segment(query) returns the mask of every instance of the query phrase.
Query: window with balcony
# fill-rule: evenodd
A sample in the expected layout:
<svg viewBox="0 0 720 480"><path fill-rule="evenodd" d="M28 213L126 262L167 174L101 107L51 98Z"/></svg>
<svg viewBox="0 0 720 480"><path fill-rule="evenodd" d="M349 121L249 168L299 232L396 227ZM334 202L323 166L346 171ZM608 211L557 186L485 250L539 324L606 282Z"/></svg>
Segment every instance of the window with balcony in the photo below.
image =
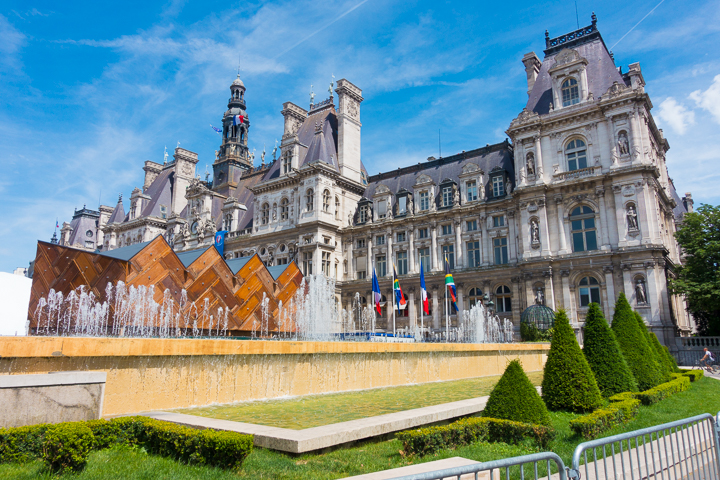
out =
<svg viewBox="0 0 720 480"><path fill-rule="evenodd" d="M597 250L596 228L595 221L595 213L593 209L587 206L580 206L573 209L569 217L571 224L571 232L574 252L590 251Z"/></svg>
<svg viewBox="0 0 720 480"><path fill-rule="evenodd" d="M472 180L474 181L468 181L466 185L467 193L467 201L473 201L477 200L478 196L477 185L476 181Z"/></svg>
<svg viewBox="0 0 720 480"><path fill-rule="evenodd" d="M569 171L572 171L587 168L587 158L586 145L584 141L580 139L574 139L567 144L566 151L566 158Z"/></svg>
<svg viewBox="0 0 720 480"><path fill-rule="evenodd" d="M580 307L587 307L592 302L600 304L600 288L598 280L593 277L589 276L581 279L579 283Z"/></svg>
<svg viewBox="0 0 720 480"><path fill-rule="evenodd" d="M579 103L580 100L579 95L579 87L576 79L570 78L563 82L561 87L562 99L562 103L563 107L570 106Z"/></svg>
<svg viewBox="0 0 720 480"><path fill-rule="evenodd" d="M479 267L481 262L480 241L471 241L467 243L468 267L472 268Z"/></svg>

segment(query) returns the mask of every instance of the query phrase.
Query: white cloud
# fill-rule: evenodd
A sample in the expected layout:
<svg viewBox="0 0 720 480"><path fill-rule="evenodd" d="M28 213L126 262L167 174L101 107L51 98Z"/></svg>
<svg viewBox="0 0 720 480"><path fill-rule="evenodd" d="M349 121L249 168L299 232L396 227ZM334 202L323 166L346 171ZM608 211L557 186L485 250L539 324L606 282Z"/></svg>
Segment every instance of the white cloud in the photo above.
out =
<svg viewBox="0 0 720 480"><path fill-rule="evenodd" d="M712 84L706 91L697 90L691 93L688 97L696 103L697 107L704 109L712 115L717 123L720 123L720 75L716 75Z"/></svg>
<svg viewBox="0 0 720 480"><path fill-rule="evenodd" d="M25 43L26 37L11 24L5 16L0 15L0 73L11 72L16 74L21 67L19 55L20 50Z"/></svg>
<svg viewBox="0 0 720 480"><path fill-rule="evenodd" d="M684 105L680 104L672 97L668 97L660 104L658 113L656 117L669 126L677 133L681 135L685 134L688 126L694 124L695 122L694 112L687 109Z"/></svg>

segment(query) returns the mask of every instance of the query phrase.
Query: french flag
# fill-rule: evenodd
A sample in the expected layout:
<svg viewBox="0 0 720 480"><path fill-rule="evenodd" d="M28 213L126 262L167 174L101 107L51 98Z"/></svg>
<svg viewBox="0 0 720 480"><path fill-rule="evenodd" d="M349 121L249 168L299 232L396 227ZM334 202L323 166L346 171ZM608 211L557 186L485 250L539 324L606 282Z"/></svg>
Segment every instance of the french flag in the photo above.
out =
<svg viewBox="0 0 720 480"><path fill-rule="evenodd" d="M421 295L422 307L425 315L429 315L429 302L426 288L425 283L423 266L421 261L420 270L420 277Z"/></svg>
<svg viewBox="0 0 720 480"><path fill-rule="evenodd" d="M235 126L243 124L244 120L244 116L242 115L237 115L233 116L233 125Z"/></svg>
<svg viewBox="0 0 720 480"><path fill-rule="evenodd" d="M382 296L380 290L379 283L374 269L373 268L372 288L373 300L377 313L381 316L382 312L380 304Z"/></svg>

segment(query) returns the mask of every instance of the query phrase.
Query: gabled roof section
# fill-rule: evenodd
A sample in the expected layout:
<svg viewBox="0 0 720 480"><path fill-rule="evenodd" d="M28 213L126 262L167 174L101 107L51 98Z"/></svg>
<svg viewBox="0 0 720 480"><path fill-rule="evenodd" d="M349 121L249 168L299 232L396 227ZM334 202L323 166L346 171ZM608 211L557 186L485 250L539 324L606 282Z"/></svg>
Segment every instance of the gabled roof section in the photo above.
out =
<svg viewBox="0 0 720 480"><path fill-rule="evenodd" d="M125 213L122 201L122 195L118 198L118 202L113 211L106 224L118 223L122 222L125 217Z"/></svg>
<svg viewBox="0 0 720 480"><path fill-rule="evenodd" d="M193 263L198 258L210 248L214 248L214 246L210 246L208 247L176 253L178 257L185 267L187 267Z"/></svg>
<svg viewBox="0 0 720 480"><path fill-rule="evenodd" d="M242 257L226 260L227 265L231 270L234 275L238 273L247 263L253 256L248 256L246 257Z"/></svg>
<svg viewBox="0 0 720 480"><path fill-rule="evenodd" d="M160 205L165 205L168 209L165 214L169 213L169 207L171 204L172 195L171 186L171 176L174 174L172 169L167 168L162 171L153 181L144 193L152 198L143 209L141 213L142 216L153 216L158 218L162 218L162 213L160 210Z"/></svg>
<svg viewBox="0 0 720 480"><path fill-rule="evenodd" d="M128 261L136 255L149 244L153 241L139 243L129 246L119 248L107 251L97 252L96 253L103 256L120 260L124 261Z"/></svg>
<svg viewBox="0 0 720 480"><path fill-rule="evenodd" d="M614 62L606 46L596 25L596 20L593 14L593 21L592 25L552 39L546 36L546 45L545 56L536 80L530 93L526 107L530 111L543 115L549 113L549 107L553 100L551 77L548 71L554 66L556 55L565 48L571 48L588 61L586 69L588 82L588 90L597 98L603 95L616 81L624 85L625 83Z"/></svg>
<svg viewBox="0 0 720 480"><path fill-rule="evenodd" d="M338 125L337 114L333 103L328 103L325 107L312 110L298 130L297 135L301 144L308 146L304 156L301 156L299 166L319 160L331 166L337 170L337 159ZM321 127L321 132L316 134L317 130L316 124Z"/></svg>
<svg viewBox="0 0 720 480"><path fill-rule="evenodd" d="M282 265L277 265L269 267L267 267L269 272L275 281L276 280L277 280L284 271L288 268L289 264L284 264Z"/></svg>

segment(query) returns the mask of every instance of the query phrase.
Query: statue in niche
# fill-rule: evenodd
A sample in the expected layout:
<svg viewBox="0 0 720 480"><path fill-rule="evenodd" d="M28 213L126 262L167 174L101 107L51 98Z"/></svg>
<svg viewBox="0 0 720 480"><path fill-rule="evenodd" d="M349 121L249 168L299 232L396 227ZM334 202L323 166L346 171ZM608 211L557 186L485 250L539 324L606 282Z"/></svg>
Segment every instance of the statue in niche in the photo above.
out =
<svg viewBox="0 0 720 480"><path fill-rule="evenodd" d="M391 197L389 195L387 198L387 202L386 215L388 219L393 218L392 203Z"/></svg>
<svg viewBox="0 0 720 480"><path fill-rule="evenodd" d="M457 187L454 187L454 192L453 203L455 206L459 205L460 201L460 197L459 190Z"/></svg>
<svg viewBox="0 0 720 480"><path fill-rule="evenodd" d="M643 278L637 278L635 288L637 303L640 304L647 304L647 298L645 284Z"/></svg>
<svg viewBox="0 0 720 480"><path fill-rule="evenodd" d="M410 194L407 198L407 210L408 214L412 215L414 213L413 210L413 196L411 195Z"/></svg>
<svg viewBox="0 0 720 480"><path fill-rule="evenodd" d="M197 225L197 234L198 240L201 244L203 242L205 234L205 226L203 222L198 222Z"/></svg>
<svg viewBox="0 0 720 480"><path fill-rule="evenodd" d="M510 195L512 192L512 185L510 181L508 180L506 184L506 194Z"/></svg>
<svg viewBox="0 0 720 480"><path fill-rule="evenodd" d="M185 239L189 239L190 237L190 231L187 223L184 223L182 229L182 234Z"/></svg>
<svg viewBox="0 0 720 480"><path fill-rule="evenodd" d="M277 204L273 204L272 218L274 222L277 218Z"/></svg>
<svg viewBox="0 0 720 480"><path fill-rule="evenodd" d="M539 243L539 228L538 221L534 219L530 223L531 241L533 243Z"/></svg>
<svg viewBox="0 0 720 480"><path fill-rule="evenodd" d="M526 166L527 174L530 175L535 175L535 166L534 155L532 152L527 154Z"/></svg>
<svg viewBox="0 0 720 480"><path fill-rule="evenodd" d="M348 226L352 226L353 224L353 215L354 214L350 213L348 215Z"/></svg>
<svg viewBox="0 0 720 480"><path fill-rule="evenodd" d="M434 189L432 188L430 188L429 193L429 206L431 211L434 211L435 209L435 198Z"/></svg>
<svg viewBox="0 0 720 480"><path fill-rule="evenodd" d="M274 255L272 250L270 249L268 249L267 266L274 266Z"/></svg>
<svg viewBox="0 0 720 480"><path fill-rule="evenodd" d="M618 149L621 155L625 155L629 154L629 142L626 134L623 130L619 135L618 140Z"/></svg>
<svg viewBox="0 0 720 480"><path fill-rule="evenodd" d="M537 287L536 292L535 299L535 303L538 305L544 305L545 303L545 299L543 290L541 287Z"/></svg>
<svg viewBox="0 0 720 480"><path fill-rule="evenodd" d="M627 211L626 216L627 216L628 228L631 230L638 230L637 212L636 211L635 206L631 204L627 207Z"/></svg>

